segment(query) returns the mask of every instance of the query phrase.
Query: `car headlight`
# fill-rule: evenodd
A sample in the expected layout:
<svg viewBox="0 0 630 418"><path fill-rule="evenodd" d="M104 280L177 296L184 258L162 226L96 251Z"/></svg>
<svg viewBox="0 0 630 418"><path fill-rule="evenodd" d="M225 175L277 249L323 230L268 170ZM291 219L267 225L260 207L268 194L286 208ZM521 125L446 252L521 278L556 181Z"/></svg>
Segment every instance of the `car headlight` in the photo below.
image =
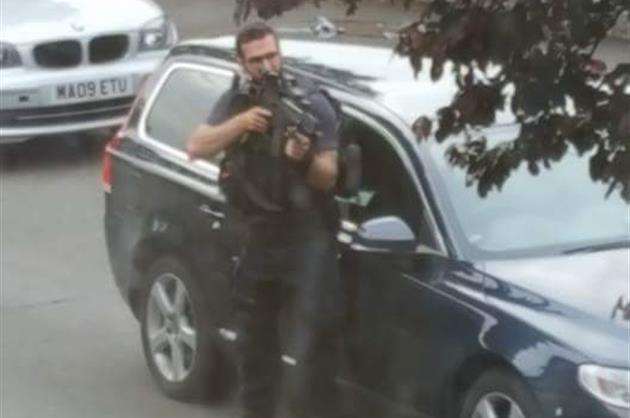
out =
<svg viewBox="0 0 630 418"><path fill-rule="evenodd" d="M22 62L19 53L16 48L12 45L4 42L0 42L0 68L7 68L16 67L22 65Z"/></svg>
<svg viewBox="0 0 630 418"><path fill-rule="evenodd" d="M579 367L579 380L582 386L590 393L605 403L622 408L630 409L630 370L609 368L592 365L584 365Z"/></svg>
<svg viewBox="0 0 630 418"><path fill-rule="evenodd" d="M140 36L139 51L149 51L169 48L171 46L177 41L177 31L173 22L164 17L160 17L151 21L144 25L140 32Z"/></svg>

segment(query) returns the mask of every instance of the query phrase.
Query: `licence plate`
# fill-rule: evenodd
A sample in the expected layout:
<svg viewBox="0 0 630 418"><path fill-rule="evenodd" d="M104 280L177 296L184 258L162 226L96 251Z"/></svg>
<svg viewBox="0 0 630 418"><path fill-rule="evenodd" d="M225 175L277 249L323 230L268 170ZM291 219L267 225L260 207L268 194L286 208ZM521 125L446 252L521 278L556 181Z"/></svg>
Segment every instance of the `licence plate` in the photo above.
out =
<svg viewBox="0 0 630 418"><path fill-rule="evenodd" d="M56 103L72 103L133 95L133 85L131 77L113 77L96 80L91 80L58 84L53 87L53 101Z"/></svg>

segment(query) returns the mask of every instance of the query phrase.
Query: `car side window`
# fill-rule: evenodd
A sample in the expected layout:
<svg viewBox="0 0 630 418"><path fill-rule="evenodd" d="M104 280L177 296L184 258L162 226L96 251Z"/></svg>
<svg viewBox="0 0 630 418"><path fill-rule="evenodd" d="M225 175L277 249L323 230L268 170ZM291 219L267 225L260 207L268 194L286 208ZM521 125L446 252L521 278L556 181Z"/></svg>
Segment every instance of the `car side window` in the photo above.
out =
<svg viewBox="0 0 630 418"><path fill-rule="evenodd" d="M360 145L362 152L362 175L359 200L363 203L353 208L351 215L353 221L359 223L382 216L398 216L407 223L418 238L426 245L435 245L435 238L432 234L425 217L425 209L416 186L398 154L385 138L361 122L350 119L344 123L342 134L351 141L355 141Z"/></svg>
<svg viewBox="0 0 630 418"><path fill-rule="evenodd" d="M146 120L146 132L153 139L180 150L185 150L185 141L199 124L205 122L212 108L222 94L231 87L232 78L226 74L195 68L181 67L171 71L161 88Z"/></svg>

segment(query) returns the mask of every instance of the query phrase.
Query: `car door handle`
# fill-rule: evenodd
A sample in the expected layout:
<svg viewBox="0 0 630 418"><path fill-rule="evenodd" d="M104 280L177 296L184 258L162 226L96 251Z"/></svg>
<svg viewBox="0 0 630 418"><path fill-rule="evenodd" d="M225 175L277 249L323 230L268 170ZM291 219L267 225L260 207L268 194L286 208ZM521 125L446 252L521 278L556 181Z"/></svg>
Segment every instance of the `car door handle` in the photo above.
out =
<svg viewBox="0 0 630 418"><path fill-rule="evenodd" d="M156 152L152 150L145 147L138 147L136 154L137 157L146 162L155 162L158 160L158 156Z"/></svg>
<svg viewBox="0 0 630 418"><path fill-rule="evenodd" d="M199 210L203 213L219 219L224 219L225 215L221 212L212 209L209 205L205 204L201 204L203 205L199 206Z"/></svg>

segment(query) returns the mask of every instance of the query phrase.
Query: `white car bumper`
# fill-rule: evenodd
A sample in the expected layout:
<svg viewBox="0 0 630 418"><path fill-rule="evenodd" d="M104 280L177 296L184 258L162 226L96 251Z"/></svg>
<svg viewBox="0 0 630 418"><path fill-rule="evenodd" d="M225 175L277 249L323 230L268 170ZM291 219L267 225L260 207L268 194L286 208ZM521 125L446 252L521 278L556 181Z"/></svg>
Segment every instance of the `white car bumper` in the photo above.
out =
<svg viewBox="0 0 630 418"><path fill-rule="evenodd" d="M86 65L65 69L19 68L2 70L0 77L0 143L18 142L37 136L74 132L116 126L123 123L137 91L145 77L156 68L166 55L168 51L158 51L139 54L131 59L119 61L112 64Z"/></svg>

